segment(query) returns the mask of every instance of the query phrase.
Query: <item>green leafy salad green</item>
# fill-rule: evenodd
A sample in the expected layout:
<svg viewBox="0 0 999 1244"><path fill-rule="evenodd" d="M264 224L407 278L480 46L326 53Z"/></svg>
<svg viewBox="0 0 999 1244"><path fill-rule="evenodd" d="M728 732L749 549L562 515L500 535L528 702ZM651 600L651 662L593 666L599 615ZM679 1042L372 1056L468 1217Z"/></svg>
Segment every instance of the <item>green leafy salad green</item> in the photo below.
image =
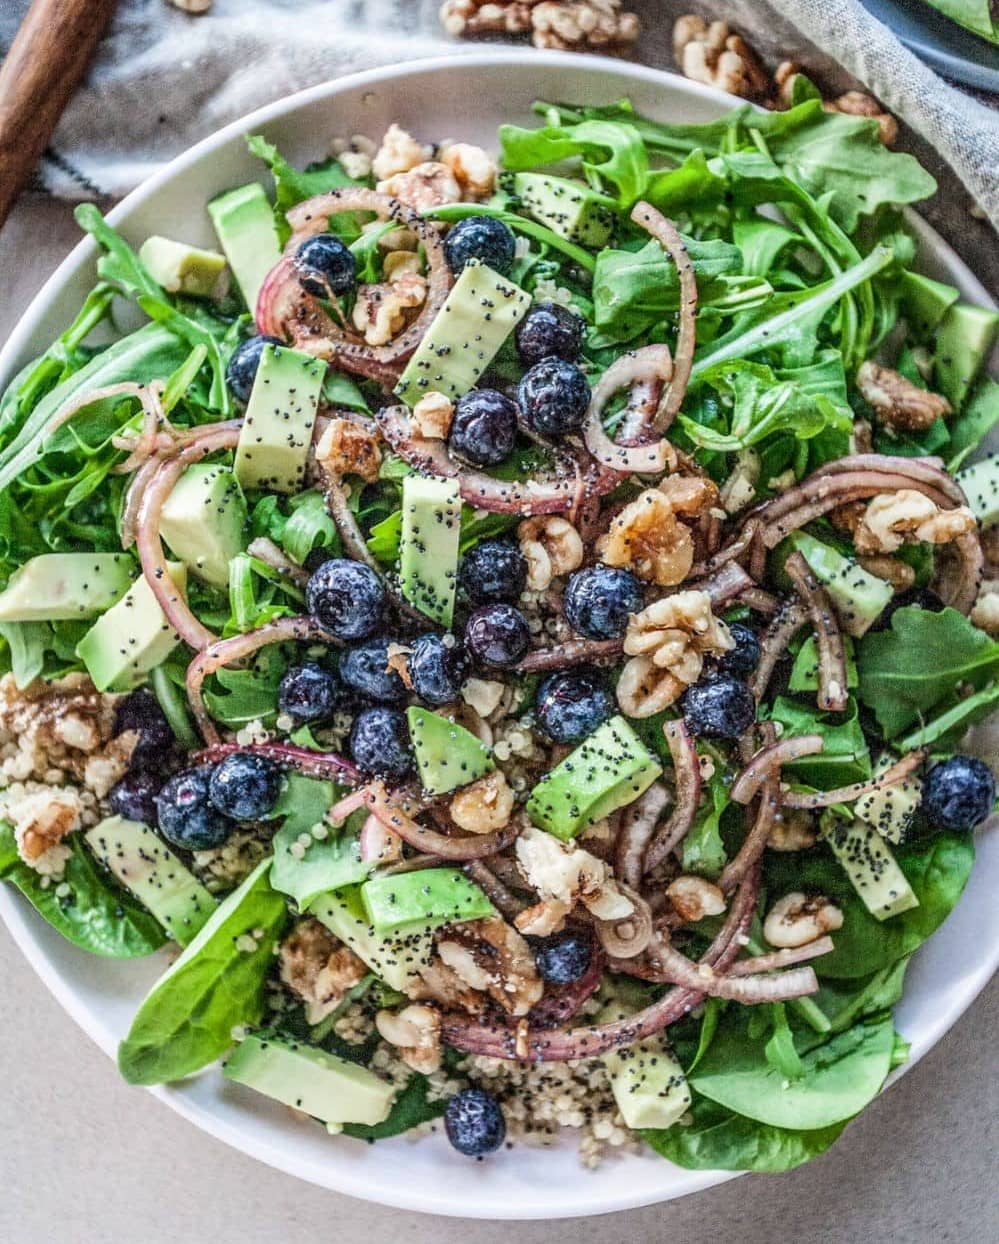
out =
<svg viewBox="0 0 999 1244"><path fill-rule="evenodd" d="M707 124L661 124L623 100L597 107L538 102L536 125L501 125L496 159L469 143L425 149L393 127L374 164L395 169L379 182L363 149L298 170L265 135L247 139L260 176L206 204L216 241L125 237L88 204L76 216L99 249L94 287L65 331L10 381L0 401L0 878L80 951L125 960L178 944L119 1046L119 1070L130 1084L170 1083L221 1062L225 1076L357 1140L378 1141L439 1120L457 1152L480 1158L520 1134L582 1127L584 1153L629 1130L669 1162L696 1169L785 1171L828 1149L907 1057L892 1016L912 957L957 905L975 860L974 834L993 811L996 781L971 744L999 703L999 643L981 533L999 520L999 462L983 454L999 413L999 384L989 373L999 316L922 273L905 209L936 190L914 157L883 147L875 121L829 112L803 77L787 111L734 110Z"/></svg>

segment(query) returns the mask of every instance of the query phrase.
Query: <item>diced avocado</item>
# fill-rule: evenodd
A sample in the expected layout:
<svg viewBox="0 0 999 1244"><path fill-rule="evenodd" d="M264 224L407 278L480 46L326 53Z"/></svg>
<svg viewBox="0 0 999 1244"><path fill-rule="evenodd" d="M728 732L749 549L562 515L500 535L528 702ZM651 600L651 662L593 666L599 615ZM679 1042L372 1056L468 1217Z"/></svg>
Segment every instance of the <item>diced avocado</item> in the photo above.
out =
<svg viewBox="0 0 999 1244"><path fill-rule="evenodd" d="M480 739L458 723L442 715L418 706L411 706L407 711L409 730L423 789L429 794L438 795L447 793L476 780L495 767L489 751Z"/></svg>
<svg viewBox="0 0 999 1244"><path fill-rule="evenodd" d="M626 1125L633 1129L651 1128L662 1129L670 1127L690 1108L692 1097L683 1069L661 1038L655 1037L638 1042L630 1047L609 1050L600 1057L609 1075L613 1095ZM627 1017L629 1012L616 1003L612 1003L597 1016L597 1023L608 1023Z"/></svg>
<svg viewBox="0 0 999 1244"><path fill-rule="evenodd" d="M412 408L426 392L437 391L455 399L471 390L532 302L530 295L513 282L487 266L473 260L466 264L420 344L403 371L395 390L396 395Z"/></svg>
<svg viewBox="0 0 999 1244"><path fill-rule="evenodd" d="M607 243L614 226L613 200L577 182L540 173L522 172L514 176L514 189L527 213L562 237L593 249L599 249Z"/></svg>
<svg viewBox="0 0 999 1244"><path fill-rule="evenodd" d="M129 690L142 682L147 674L165 661L179 641L179 637L169 624L145 577L140 576L125 596L100 617L78 643L76 651L98 690L121 692ZM186 595L187 570L182 563L168 563L170 578L181 597Z"/></svg>
<svg viewBox="0 0 999 1244"><path fill-rule="evenodd" d="M485 893L461 872L446 868L433 868L406 873L371 877L359 887L364 908L376 932L381 935L399 934L411 926L423 928L474 920L494 915L494 908Z"/></svg>
<svg viewBox="0 0 999 1244"><path fill-rule="evenodd" d="M901 782L887 788L862 796L855 801L853 808L855 816L878 831L879 835L890 843L899 844L905 841L922 799L922 782L917 776L910 776ZM882 758L876 765L873 772L876 777L883 773L895 763L897 758L889 755Z"/></svg>
<svg viewBox="0 0 999 1244"><path fill-rule="evenodd" d="M310 355L287 347L269 345L264 347L247 406L237 446L234 465L236 476L243 488L295 493L302 488L316 414L326 368L324 363Z"/></svg>
<svg viewBox="0 0 999 1244"><path fill-rule="evenodd" d="M826 588L836 610L843 628L850 636L861 637L880 616L894 593L891 585L864 570L857 562L804 532L796 531L789 538L789 542L801 553L814 575Z"/></svg>
<svg viewBox="0 0 999 1244"><path fill-rule="evenodd" d="M429 965L434 950L433 927L427 924L414 924L394 935L379 935L369 919L362 901L359 886L348 886L322 896L309 905L310 912L347 945L379 976L393 988L404 991L418 979L421 969Z"/></svg>
<svg viewBox="0 0 999 1244"><path fill-rule="evenodd" d="M226 258L218 252L195 247L160 236L154 235L145 241L139 250L139 258L155 281L170 293L179 293L199 297L209 297L213 292L226 265Z"/></svg>
<svg viewBox="0 0 999 1244"><path fill-rule="evenodd" d="M36 556L14 571L6 587L0 594L0 622L13 622L75 620L98 616L128 592L133 578L134 564L127 555L110 553L55 553Z"/></svg>
<svg viewBox="0 0 999 1244"><path fill-rule="evenodd" d="M988 457L958 472L956 479L966 496L969 505L983 527L995 525L999 520L999 454L993 454Z"/></svg>
<svg viewBox="0 0 999 1244"><path fill-rule="evenodd" d="M875 829L861 821L848 822L836 819L825 832L825 840L848 875L851 882L870 913L881 922L903 912L919 906L919 901L897 863L887 843Z"/></svg>
<svg viewBox="0 0 999 1244"><path fill-rule="evenodd" d="M193 574L214 586L225 588L229 580L229 562L245 547L246 505L238 482L232 470L223 466L198 464L187 468L162 507L160 531L175 556L184 563Z"/></svg>
<svg viewBox="0 0 999 1244"><path fill-rule="evenodd" d="M457 580L461 511L461 502L458 480L412 475L404 477L402 484L400 555L400 585L403 596L422 613L446 628L452 623Z"/></svg>
<svg viewBox="0 0 999 1244"><path fill-rule="evenodd" d="M969 391L992 353L999 331L999 312L962 303L957 303L949 309L941 322L936 335L934 354L934 387L950 400L955 409L960 410Z"/></svg>
<svg viewBox="0 0 999 1244"><path fill-rule="evenodd" d="M787 689L796 692L814 691L818 689L818 653L817 642L814 635L810 635L802 645L794 661ZM844 636L843 640L848 688L856 688L859 684L853 643L849 636Z"/></svg>
<svg viewBox="0 0 999 1244"><path fill-rule="evenodd" d="M920 341L926 341L937 327L950 307L958 300L959 292L956 288L911 271L904 271L899 278L901 311L909 329L909 336Z"/></svg>
<svg viewBox="0 0 999 1244"><path fill-rule="evenodd" d="M244 1038L223 1064L223 1076L329 1124L378 1124L387 1117L397 1092L394 1086L363 1066L343 1059L318 1048L255 1033Z"/></svg>
<svg viewBox="0 0 999 1244"><path fill-rule="evenodd" d="M662 773L661 766L650 754L623 717L615 716L604 723L534 786L526 807L527 814L535 825L564 840L573 838L588 826L637 799Z"/></svg>
<svg viewBox="0 0 999 1244"><path fill-rule="evenodd" d="M183 946L188 945L219 904L148 826L140 822L114 816L106 819L86 832L85 839L95 855L134 896L147 908L176 942Z"/></svg>
<svg viewBox="0 0 999 1244"><path fill-rule="evenodd" d="M272 208L260 183L251 183L225 193L208 203L208 211L224 252L251 314L254 312L260 287L269 272L281 260L281 251Z"/></svg>

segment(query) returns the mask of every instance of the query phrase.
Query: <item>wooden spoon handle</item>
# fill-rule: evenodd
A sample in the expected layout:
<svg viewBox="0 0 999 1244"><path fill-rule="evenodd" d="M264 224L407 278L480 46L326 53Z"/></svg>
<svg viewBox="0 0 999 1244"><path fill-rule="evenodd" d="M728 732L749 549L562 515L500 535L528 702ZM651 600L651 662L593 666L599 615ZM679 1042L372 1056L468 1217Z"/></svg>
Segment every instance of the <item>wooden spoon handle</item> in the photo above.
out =
<svg viewBox="0 0 999 1244"><path fill-rule="evenodd" d="M79 83L115 7L116 0L33 0L0 70L0 227L6 218L45 149L61 115Z"/></svg>

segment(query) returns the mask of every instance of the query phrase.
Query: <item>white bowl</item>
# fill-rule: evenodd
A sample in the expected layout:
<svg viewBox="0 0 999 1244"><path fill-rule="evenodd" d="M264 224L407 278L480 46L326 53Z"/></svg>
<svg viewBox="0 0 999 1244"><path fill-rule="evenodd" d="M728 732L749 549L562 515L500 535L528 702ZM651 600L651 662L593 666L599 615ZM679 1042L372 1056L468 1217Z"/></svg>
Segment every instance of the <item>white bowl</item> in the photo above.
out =
<svg viewBox="0 0 999 1244"><path fill-rule="evenodd" d="M204 245L214 241L204 204L216 193L261 175L261 165L247 154L243 135L262 131L295 163L322 157L334 137L363 133L377 137L396 120L426 141L450 137L492 146L500 122L531 123L533 98L604 104L628 94L640 111L666 121L710 121L735 102L720 92L645 68L594 57L492 50L370 71L311 89L252 114L200 143L126 198L109 217L134 245L156 232ZM250 1155L314 1184L399 1208L485 1219L557 1218L610 1212L679 1197L732 1177L724 1172L685 1171L651 1154L609 1160L594 1173L582 1168L571 1140L543 1153L520 1146L482 1164L459 1158L440 1136L365 1145L295 1121L284 1108L209 1071L184 1083L150 1091L205 1131ZM917 955L908 975L905 998L896 1011L899 1027L912 1046L910 1067L935 1044L982 989L999 962L999 834L982 837L978 862L964 896L946 924ZM61 939L10 887L0 885L0 914L39 975L72 1016L111 1058L140 1001L165 964L161 957L122 963L88 956ZM0 388L66 326L93 282L97 247L88 239L76 248L37 295L0 356ZM956 284L970 301L990 304L988 293L937 234L918 221L924 271Z"/></svg>

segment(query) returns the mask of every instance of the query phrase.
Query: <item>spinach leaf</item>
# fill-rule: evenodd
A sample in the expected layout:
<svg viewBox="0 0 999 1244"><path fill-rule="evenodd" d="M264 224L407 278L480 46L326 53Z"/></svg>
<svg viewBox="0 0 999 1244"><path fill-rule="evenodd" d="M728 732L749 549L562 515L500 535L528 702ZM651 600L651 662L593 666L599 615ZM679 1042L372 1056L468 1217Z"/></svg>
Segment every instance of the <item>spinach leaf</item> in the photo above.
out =
<svg viewBox="0 0 999 1244"><path fill-rule="evenodd" d="M763 1047L764 1056L768 1064L780 1075L790 1082L799 1079L805 1074L804 1064L794 1044L794 1037L787 1017L786 1006L782 1003L773 1003L769 1008L773 1026L772 1034Z"/></svg>
<svg viewBox="0 0 999 1244"><path fill-rule="evenodd" d="M700 1094L731 1110L771 1126L811 1131L847 1122L877 1095L890 1069L895 1033L890 1016L860 1023L812 1047L800 1056L800 1073L792 1080L769 1063L763 1044L750 1038L745 1007L727 1010L708 1052L688 1079Z"/></svg>
<svg viewBox="0 0 999 1244"><path fill-rule="evenodd" d="M359 842L360 830L368 813L360 808L339 827L327 827L327 837L310 839L308 843L299 843L299 836L307 833L321 822L337 797L338 790L333 783L290 773L287 786L273 812L274 817L285 816L284 823L273 839L274 855L271 882L274 887L293 898L302 911L319 895L346 885L364 881L372 866L361 860Z"/></svg>
<svg viewBox="0 0 999 1244"><path fill-rule="evenodd" d="M160 925L147 911L104 872L76 834L66 841L73 853L66 863L62 880L43 885L42 876L21 860L17 852L13 831L8 825L0 823L0 878L14 885L46 921L65 938L81 949L103 957L125 959L151 954L168 940Z"/></svg>
<svg viewBox="0 0 999 1244"><path fill-rule="evenodd" d="M959 683L968 683L979 690L999 675L999 643L971 624L962 614L950 607L938 613L910 605L893 613L890 629L865 635L857 644L857 660L860 682L857 695L872 710L887 739L893 739L952 693Z"/></svg>
<svg viewBox="0 0 999 1244"><path fill-rule="evenodd" d="M903 751L935 744L934 750L957 745L969 727L987 718L999 708L999 682L957 701L954 705L930 720L922 724L896 743L898 750Z"/></svg>
<svg viewBox="0 0 999 1244"><path fill-rule="evenodd" d="M816 1130L795 1130L768 1125L732 1112L695 1092L689 1112L692 1121L686 1126L675 1125L667 1130L646 1130L639 1134L659 1155L687 1169L779 1172L793 1169L828 1149L838 1138L846 1125L844 1121Z"/></svg>
<svg viewBox="0 0 999 1244"><path fill-rule="evenodd" d="M405 1088L397 1097L386 1119L377 1125L344 1124L343 1133L352 1137L372 1142L401 1134L442 1115L446 1106L446 1099L441 1098L433 1101L428 1100L429 1080L421 1074L414 1074L407 1082Z"/></svg>
<svg viewBox="0 0 999 1244"><path fill-rule="evenodd" d="M264 1010L264 981L273 960L273 948L288 918L284 897L272 889L268 876L271 863L269 857L259 864L234 893L227 897L143 1002L125 1039L119 1044L118 1065L127 1083L150 1084L169 1082L191 1074L217 1059L233 1044L232 1028L258 1022Z"/></svg>
<svg viewBox="0 0 999 1244"><path fill-rule="evenodd" d="M830 1031L842 1031L859 1019L888 1010L901 999L904 977L911 956L907 956L865 978L844 980L825 980L811 999L827 1017Z"/></svg>
<svg viewBox="0 0 999 1244"><path fill-rule="evenodd" d="M823 713L814 707L800 703L787 697L778 697L769 710L770 719L781 724L787 736L816 733L823 737L824 752L790 763L785 770L786 778L824 790L866 779L871 776L871 761L867 743L859 721L856 701L851 699L844 713Z"/></svg>
<svg viewBox="0 0 999 1244"><path fill-rule="evenodd" d="M948 421L949 443L950 452L953 456L947 467L953 472L985 439L999 420L999 383L987 375L979 382L957 416Z"/></svg>

